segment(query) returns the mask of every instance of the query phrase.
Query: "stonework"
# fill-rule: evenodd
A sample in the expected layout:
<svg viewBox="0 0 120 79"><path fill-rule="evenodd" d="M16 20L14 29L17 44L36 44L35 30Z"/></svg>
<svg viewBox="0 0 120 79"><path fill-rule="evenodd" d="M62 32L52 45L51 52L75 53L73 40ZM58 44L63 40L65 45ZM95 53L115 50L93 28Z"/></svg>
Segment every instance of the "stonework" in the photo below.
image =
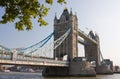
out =
<svg viewBox="0 0 120 79"><path fill-rule="evenodd" d="M108 65L104 64L101 65L96 68L97 75L98 74L113 74L113 71L110 69Z"/></svg>
<svg viewBox="0 0 120 79"><path fill-rule="evenodd" d="M96 44L89 42L88 45L84 45L85 49L85 56L87 59L87 61L91 61L89 62L94 61L95 61L96 65L97 66L101 65L100 56L100 50L99 39L98 35L93 35L95 34L91 31L90 30L89 36L97 42L97 44Z"/></svg>
<svg viewBox="0 0 120 79"><path fill-rule="evenodd" d="M85 61L81 61L77 62L76 61L72 61L71 63L70 61L70 65L69 69L70 67L69 71L69 75L72 76L96 76L96 72L95 71L93 67L92 69L90 62Z"/></svg>
<svg viewBox="0 0 120 79"><path fill-rule="evenodd" d="M46 77L50 77L57 76L55 77L59 76L61 77L64 76L68 76L69 74L68 67L48 67L44 69L42 73L43 76Z"/></svg>
<svg viewBox="0 0 120 79"><path fill-rule="evenodd" d="M70 14L67 9L64 9L64 10L61 16L60 15L60 19L56 19L58 18L55 16L54 21L54 29L55 33L54 36L54 40L58 39L58 38L64 34L69 28L71 28L71 32L70 33L63 43L58 47L54 50L54 57L57 57L58 59L62 59L64 55L68 55L68 59L70 62L73 58L78 56L78 52L77 39L77 25L78 27L77 23L77 19L76 15L73 15L71 10Z"/></svg>

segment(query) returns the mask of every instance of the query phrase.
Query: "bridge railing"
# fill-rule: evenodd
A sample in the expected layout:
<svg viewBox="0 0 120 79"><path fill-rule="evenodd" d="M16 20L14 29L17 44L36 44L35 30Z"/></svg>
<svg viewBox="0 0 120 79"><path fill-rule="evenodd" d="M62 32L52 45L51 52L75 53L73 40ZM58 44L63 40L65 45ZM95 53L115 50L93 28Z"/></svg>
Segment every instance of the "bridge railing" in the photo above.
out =
<svg viewBox="0 0 120 79"><path fill-rule="evenodd" d="M10 60L12 56L10 52L0 52L0 59L7 59L5 60L9 59Z"/></svg>

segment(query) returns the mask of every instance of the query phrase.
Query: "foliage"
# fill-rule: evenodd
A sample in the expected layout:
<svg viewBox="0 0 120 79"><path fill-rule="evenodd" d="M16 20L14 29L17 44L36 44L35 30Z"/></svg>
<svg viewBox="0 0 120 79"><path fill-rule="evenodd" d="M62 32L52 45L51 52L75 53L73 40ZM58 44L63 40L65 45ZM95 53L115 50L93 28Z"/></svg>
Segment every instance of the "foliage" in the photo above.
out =
<svg viewBox="0 0 120 79"><path fill-rule="evenodd" d="M23 29L30 30L33 28L33 27L31 19L33 18L37 18L38 20L38 22L40 26L45 26L49 24L43 19L46 15L47 15L50 8L48 8L43 4L41 3L37 0L0 0L0 7L6 8L5 9L5 13L2 17L2 20L0 22L1 24L5 24L9 22L15 22L15 19L17 19L17 22L15 24L15 28L20 31L25 30ZM45 0L46 3L51 5L53 4L53 0ZM57 0L58 3L63 4L61 3L66 3L65 0Z"/></svg>

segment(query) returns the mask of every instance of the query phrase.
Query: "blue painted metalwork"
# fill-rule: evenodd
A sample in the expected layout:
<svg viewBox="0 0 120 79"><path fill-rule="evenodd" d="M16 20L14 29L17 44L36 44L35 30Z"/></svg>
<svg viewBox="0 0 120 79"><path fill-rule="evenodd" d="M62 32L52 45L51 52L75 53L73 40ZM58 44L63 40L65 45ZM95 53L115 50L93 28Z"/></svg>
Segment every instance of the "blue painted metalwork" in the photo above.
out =
<svg viewBox="0 0 120 79"><path fill-rule="evenodd" d="M54 35L54 32L52 33L44 39L41 41L33 45L23 49L24 50L31 48L42 43L44 44L40 45L40 47L41 47L47 43L50 38ZM45 41L45 42L44 43L44 41Z"/></svg>
<svg viewBox="0 0 120 79"><path fill-rule="evenodd" d="M54 34L54 32L50 35L49 36L46 40L40 47L43 47L50 39Z"/></svg>
<svg viewBox="0 0 120 79"><path fill-rule="evenodd" d="M44 46L51 38L54 34L54 32L52 33L44 39L41 41L35 44L23 49L17 51L17 53L23 53L28 50L29 52L29 53L33 53L34 52L39 48ZM29 50L30 50L31 51L29 51Z"/></svg>

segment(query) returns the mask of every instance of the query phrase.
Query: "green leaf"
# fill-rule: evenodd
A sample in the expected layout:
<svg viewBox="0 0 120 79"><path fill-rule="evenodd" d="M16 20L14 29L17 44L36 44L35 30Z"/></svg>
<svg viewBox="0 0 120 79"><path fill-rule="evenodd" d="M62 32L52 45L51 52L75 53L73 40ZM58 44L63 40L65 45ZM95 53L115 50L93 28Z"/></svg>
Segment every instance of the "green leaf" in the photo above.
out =
<svg viewBox="0 0 120 79"><path fill-rule="evenodd" d="M53 0L46 0L46 4L47 3L52 5L53 4Z"/></svg>
<svg viewBox="0 0 120 79"><path fill-rule="evenodd" d="M15 28L19 31L21 31L25 29L27 30L31 30L33 28L32 21L31 19L33 18L37 19L35 18L38 18L38 22L40 26L45 26L49 24L44 20L44 18L48 13L50 8L47 8L43 3L42 5L39 1L38 3L38 0L0 0L0 7L3 7L5 9L5 13L3 14L2 19L0 22L1 24L5 24L9 22L12 22L17 21L15 24ZM45 0L47 4L51 4L51 5L53 4L53 0ZM57 0L58 3L63 4L61 3L66 3L65 0Z"/></svg>

